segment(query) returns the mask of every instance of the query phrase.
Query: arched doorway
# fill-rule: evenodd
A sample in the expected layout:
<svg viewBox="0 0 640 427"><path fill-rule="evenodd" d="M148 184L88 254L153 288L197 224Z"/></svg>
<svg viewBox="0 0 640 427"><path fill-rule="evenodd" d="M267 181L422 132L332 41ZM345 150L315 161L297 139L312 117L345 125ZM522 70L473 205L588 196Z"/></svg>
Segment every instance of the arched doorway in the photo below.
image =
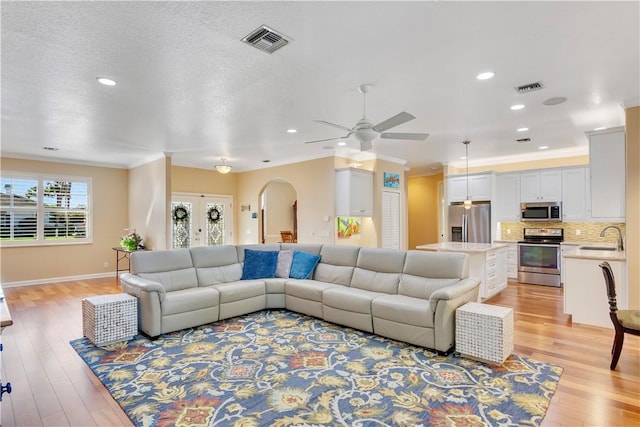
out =
<svg viewBox="0 0 640 427"><path fill-rule="evenodd" d="M260 205L260 222L259 229L261 243L272 243L281 242L283 239L281 232L286 231L291 232L294 241L297 241L297 193L294 187L287 181L283 179L274 179L267 183L259 195Z"/></svg>

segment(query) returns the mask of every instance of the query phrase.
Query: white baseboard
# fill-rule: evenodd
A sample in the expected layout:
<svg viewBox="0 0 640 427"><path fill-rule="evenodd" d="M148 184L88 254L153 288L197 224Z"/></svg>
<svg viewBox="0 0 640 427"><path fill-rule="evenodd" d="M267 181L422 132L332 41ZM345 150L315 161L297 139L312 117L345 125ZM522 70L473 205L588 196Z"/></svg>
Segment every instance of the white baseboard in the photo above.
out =
<svg viewBox="0 0 640 427"><path fill-rule="evenodd" d="M62 282L82 280L98 278L113 277L115 281L115 272L107 272L105 273L100 273L84 275L75 276L71 276L51 278L33 280L10 282L3 282L1 285L2 288L7 288L38 285L58 282Z"/></svg>

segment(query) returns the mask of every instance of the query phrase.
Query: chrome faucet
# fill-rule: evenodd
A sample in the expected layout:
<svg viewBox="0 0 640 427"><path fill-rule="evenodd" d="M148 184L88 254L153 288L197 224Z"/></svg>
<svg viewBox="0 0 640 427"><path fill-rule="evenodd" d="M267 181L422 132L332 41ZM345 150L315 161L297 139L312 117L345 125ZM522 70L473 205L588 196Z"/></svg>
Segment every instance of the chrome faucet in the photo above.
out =
<svg viewBox="0 0 640 427"><path fill-rule="evenodd" d="M604 237L605 235L605 231L610 228L615 228L618 232L617 250L619 251L623 251L624 250L623 243L622 231L621 230L618 226L610 225L611 226L607 226L600 232L600 237Z"/></svg>

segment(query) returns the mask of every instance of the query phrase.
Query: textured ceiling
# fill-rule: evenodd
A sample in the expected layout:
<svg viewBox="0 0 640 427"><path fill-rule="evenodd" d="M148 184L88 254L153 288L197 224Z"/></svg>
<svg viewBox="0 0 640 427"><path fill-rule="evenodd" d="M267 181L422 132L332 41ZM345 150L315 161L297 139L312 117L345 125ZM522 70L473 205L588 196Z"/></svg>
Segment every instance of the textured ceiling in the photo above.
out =
<svg viewBox="0 0 640 427"><path fill-rule="evenodd" d="M1 155L126 167L139 164L165 153L173 153L173 164L211 169L224 156L237 172L279 164L336 154L357 160L376 156L405 163L412 174L428 173L444 164L456 164L464 153L463 139L470 139L470 165L587 153L586 130L624 125L624 106L638 105L640 98L640 2L448 2L2 2L2 140ZM366 82L374 86L367 96L366 115L374 124L405 110L417 118L390 130L394 132L429 132L427 141L375 140L371 151L361 153L352 137L347 147L337 147L337 141L305 145L303 141L343 136L346 132L313 121L324 120L350 128L363 116L363 101L355 87ZM292 42L273 54L264 53L239 41L263 23L287 35ZM537 81L543 82L544 89L519 95L513 87ZM557 106L543 106L542 101L559 95L569 100ZM474 76L489 69L497 73L493 79L479 82ZM117 80L115 88L97 84L98 75ZM509 106L520 102L526 109L511 112ZM530 143L515 143L524 136L532 139ZM519 127L529 127L529 132L517 133ZM287 128L299 129L294 135L286 133Z"/></svg>

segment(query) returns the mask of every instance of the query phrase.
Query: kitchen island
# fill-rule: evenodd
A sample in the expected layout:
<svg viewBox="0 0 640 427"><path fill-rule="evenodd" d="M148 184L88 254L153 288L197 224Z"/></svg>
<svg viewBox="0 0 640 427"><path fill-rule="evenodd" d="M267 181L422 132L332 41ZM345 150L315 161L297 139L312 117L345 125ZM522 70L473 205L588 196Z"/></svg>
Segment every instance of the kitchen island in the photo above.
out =
<svg viewBox="0 0 640 427"><path fill-rule="evenodd" d="M590 250L579 247L563 254L565 271L564 296L564 313L572 315L572 322L609 328L614 328L609 315L609 306L604 277L599 264L605 261L609 262L613 272L616 286L617 302L618 309L628 309L628 293L626 273L626 256L624 251L610 250ZM615 249L612 245L611 249Z"/></svg>
<svg viewBox="0 0 640 427"><path fill-rule="evenodd" d="M477 278L481 280L479 291L479 301L484 301L496 295L507 286L507 250L510 245L503 243L492 243L444 242L422 245L417 246L416 249L441 252L462 252L469 255L469 275Z"/></svg>

